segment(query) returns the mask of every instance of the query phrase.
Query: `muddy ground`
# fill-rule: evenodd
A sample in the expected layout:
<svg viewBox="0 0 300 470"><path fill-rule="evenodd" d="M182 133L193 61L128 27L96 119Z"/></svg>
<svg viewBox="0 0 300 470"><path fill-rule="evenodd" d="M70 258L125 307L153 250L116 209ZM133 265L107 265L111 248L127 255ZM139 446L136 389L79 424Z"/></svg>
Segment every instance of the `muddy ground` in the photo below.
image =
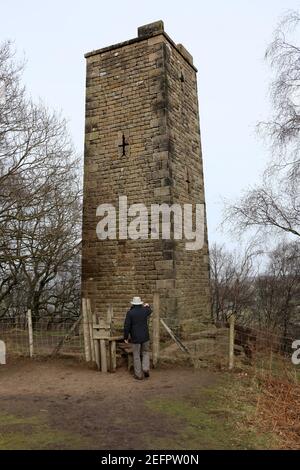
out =
<svg viewBox="0 0 300 470"><path fill-rule="evenodd" d="M174 397L182 397L196 387L211 385L216 378L211 374L190 369L159 369L152 371L150 379L139 381L134 380L125 369L120 369L114 374L102 374L73 360L40 361L19 360L0 368L0 396L2 429L7 436L11 431L11 445L19 447L35 446L34 440L28 437L40 432L44 435L44 439L37 438L37 447L58 448L68 448L72 447L91 448L131 449L148 447L153 439L167 436L176 436L176 428L172 419L153 412L149 403L154 399ZM9 444L9 439L4 438L4 448ZM17 434L17 442L14 442L14 434ZM55 440L52 431L59 437ZM22 444L22 434L24 434L24 441Z"/></svg>
<svg viewBox="0 0 300 470"><path fill-rule="evenodd" d="M151 378L143 381L136 381L125 369L118 369L115 374L102 374L88 367L85 363L69 358L50 360L19 359L11 361L5 366L0 366L0 449L167 449L254 448L260 445L250 437L237 437L234 430L236 415L227 405L222 404L222 391L224 387L224 378L222 374L206 370L195 370L191 368L163 367L151 371Z"/></svg>

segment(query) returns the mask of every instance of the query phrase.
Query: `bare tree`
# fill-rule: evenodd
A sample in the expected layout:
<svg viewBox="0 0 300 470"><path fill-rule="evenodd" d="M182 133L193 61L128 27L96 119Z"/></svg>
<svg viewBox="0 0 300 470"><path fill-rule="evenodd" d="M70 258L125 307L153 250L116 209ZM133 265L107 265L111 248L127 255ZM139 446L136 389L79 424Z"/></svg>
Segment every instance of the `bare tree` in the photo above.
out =
<svg viewBox="0 0 300 470"><path fill-rule="evenodd" d="M41 103L36 104L27 98L25 90L20 84L22 68L15 63L11 43L4 43L0 48L0 83L4 84L0 104L0 311L3 315L10 314L17 315L16 309L12 312L15 298L22 299L23 304L16 307L20 311L31 307L34 323L44 314L66 314L73 302L73 315L80 303L75 306L74 300L79 298L78 274L70 281L70 273L74 274L75 265L78 271L80 239L80 188L78 172L78 161L69 138L65 121L55 113L51 112ZM61 286L75 288L76 292L72 293L68 290L70 302L66 302L67 289L62 291Z"/></svg>
<svg viewBox="0 0 300 470"><path fill-rule="evenodd" d="M293 243L281 242L269 255L269 259L265 271L262 275L258 276L255 282L255 302L253 312L253 319L261 327L265 327L270 330L276 330L281 333L284 337L287 337L293 324L299 322L300 318L299 314L300 292L300 245L298 241Z"/></svg>
<svg viewBox="0 0 300 470"><path fill-rule="evenodd" d="M300 237L300 170L299 138L300 124L300 48L289 39L295 29L299 26L300 18L299 14L291 11L280 23L275 32L274 38L267 50L265 55L274 71L274 79L271 85L271 101L273 108L273 114L270 120L259 124L259 129L270 142L272 149L272 157L263 176L262 182L245 192L241 198L226 209L225 220L241 232L253 228L268 233L287 233L295 237Z"/></svg>
<svg viewBox="0 0 300 470"><path fill-rule="evenodd" d="M249 246L243 253L229 252L222 246L214 244L210 250L210 266L211 276L212 304L214 319L223 323L227 321L229 312L234 313L240 318L247 317L253 298L253 293L252 282L255 272L254 257L258 254L253 251L253 247Z"/></svg>
<svg viewBox="0 0 300 470"><path fill-rule="evenodd" d="M300 319L300 246L299 241L293 242L281 242L267 254L256 251L251 244L246 250L240 250L239 253L227 251L223 246L213 245L210 251L212 300L214 321L225 323L229 313L235 313L239 322L250 326L273 331L283 336L284 340L290 335L295 325L299 325ZM263 260L261 273L259 273L259 259Z"/></svg>

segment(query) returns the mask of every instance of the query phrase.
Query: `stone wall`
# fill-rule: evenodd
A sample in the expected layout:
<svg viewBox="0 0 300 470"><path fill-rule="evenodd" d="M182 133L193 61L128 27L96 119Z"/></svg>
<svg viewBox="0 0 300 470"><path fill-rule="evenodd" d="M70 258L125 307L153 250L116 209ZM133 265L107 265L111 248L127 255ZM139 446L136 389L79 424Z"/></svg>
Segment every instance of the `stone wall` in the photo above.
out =
<svg viewBox="0 0 300 470"><path fill-rule="evenodd" d="M154 203L165 203L204 202L204 192L197 97L196 72L190 54L181 46L176 46L164 31L162 21L138 29L139 36L135 39L86 54L87 66L86 91L86 119L85 142L82 274L82 295L91 298L93 310L101 315L106 311L108 304L113 304L115 316L122 321L132 295L139 295L146 301L151 302L154 290L160 291L164 314L174 326L188 332L199 328L199 322L209 319L210 309L207 235L204 248L198 251L185 251L184 241L164 240L98 240L95 229L100 218L96 216L96 210L100 203L110 203L117 206L119 196L128 196L128 205L142 202L148 207Z"/></svg>

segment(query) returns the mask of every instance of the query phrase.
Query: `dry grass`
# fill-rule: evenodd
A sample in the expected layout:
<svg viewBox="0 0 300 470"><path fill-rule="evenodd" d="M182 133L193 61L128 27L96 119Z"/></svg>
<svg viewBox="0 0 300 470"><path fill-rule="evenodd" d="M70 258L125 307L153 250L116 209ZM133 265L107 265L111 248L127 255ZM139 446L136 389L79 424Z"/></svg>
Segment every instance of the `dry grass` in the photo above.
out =
<svg viewBox="0 0 300 470"><path fill-rule="evenodd" d="M253 357L251 363L247 368L247 373L252 384L251 387L256 404L256 411L250 419L251 423L261 432L270 433L276 436L277 443L276 447L283 449L300 449L300 377L298 368L291 363L290 357L269 350L264 352L256 353Z"/></svg>
<svg viewBox="0 0 300 470"><path fill-rule="evenodd" d="M266 432L271 432L278 436L281 449L300 449L300 385L290 380L269 375L268 377L262 377L257 379L259 389L256 412L255 416L256 424L260 429Z"/></svg>

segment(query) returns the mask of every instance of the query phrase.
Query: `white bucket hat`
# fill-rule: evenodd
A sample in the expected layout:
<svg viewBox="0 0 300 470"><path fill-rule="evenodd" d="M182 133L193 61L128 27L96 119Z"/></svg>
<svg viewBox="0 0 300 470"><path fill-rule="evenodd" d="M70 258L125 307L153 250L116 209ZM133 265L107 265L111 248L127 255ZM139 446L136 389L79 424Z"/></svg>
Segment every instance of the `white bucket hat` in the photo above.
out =
<svg viewBox="0 0 300 470"><path fill-rule="evenodd" d="M142 305L143 303L143 302L140 297L136 296L135 298L134 296L131 302L132 305Z"/></svg>

